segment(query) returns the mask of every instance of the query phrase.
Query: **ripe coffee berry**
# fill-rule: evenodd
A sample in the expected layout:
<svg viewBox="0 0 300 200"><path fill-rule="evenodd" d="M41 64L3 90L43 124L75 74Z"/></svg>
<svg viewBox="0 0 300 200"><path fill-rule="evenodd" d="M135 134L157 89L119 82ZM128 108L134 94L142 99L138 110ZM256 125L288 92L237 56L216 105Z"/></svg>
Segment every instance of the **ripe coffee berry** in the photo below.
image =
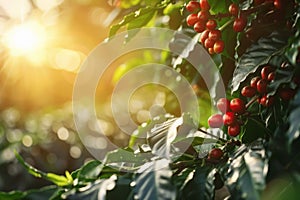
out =
<svg viewBox="0 0 300 200"><path fill-rule="evenodd" d="M186 10L190 12L197 12L200 8L200 3L196 1L190 1L186 6Z"/></svg>
<svg viewBox="0 0 300 200"><path fill-rule="evenodd" d="M237 5L233 3L233 5L232 3L229 7L229 13L234 16L237 16L239 11L239 9L238 5Z"/></svg>
<svg viewBox="0 0 300 200"><path fill-rule="evenodd" d="M271 72L271 74L270 72L267 79L269 79L267 80L271 82L271 81L275 80L275 72Z"/></svg>
<svg viewBox="0 0 300 200"><path fill-rule="evenodd" d="M257 83L261 78L257 76L253 78L252 77L250 84L251 87L256 88L257 88Z"/></svg>
<svg viewBox="0 0 300 200"><path fill-rule="evenodd" d="M238 98L234 98L236 99L232 99L230 102L230 109L234 112L240 114L244 113L246 109L243 100L242 100Z"/></svg>
<svg viewBox="0 0 300 200"><path fill-rule="evenodd" d="M269 66L264 66L266 67L263 67L261 71L261 75L262 79L268 79L268 75L272 72L274 71L273 67Z"/></svg>
<svg viewBox="0 0 300 200"><path fill-rule="evenodd" d="M209 38L215 40L216 41L220 39L221 35L221 31L219 30L211 30L209 33Z"/></svg>
<svg viewBox="0 0 300 200"><path fill-rule="evenodd" d="M199 20L199 21L195 23L194 28L195 31L199 33L202 33L205 29L205 23L203 21Z"/></svg>
<svg viewBox="0 0 300 200"><path fill-rule="evenodd" d="M224 98L220 98L217 102L217 108L223 113L225 113L230 110L230 101L228 99Z"/></svg>
<svg viewBox="0 0 300 200"><path fill-rule="evenodd" d="M241 17L237 18L236 18L233 24L233 28L235 32L239 32L243 31L247 24L247 20L245 18Z"/></svg>
<svg viewBox="0 0 300 200"><path fill-rule="evenodd" d="M213 48L213 47L215 43L215 41L209 38L207 38L204 43L204 46L208 49L209 48Z"/></svg>
<svg viewBox="0 0 300 200"><path fill-rule="evenodd" d="M206 24L206 28L210 30L214 30L216 28L217 24L215 20L208 20Z"/></svg>
<svg viewBox="0 0 300 200"><path fill-rule="evenodd" d="M237 136L238 134L239 136L240 130L240 125L236 123L237 124L235 124L228 126L228 131L227 129L228 135L229 135L233 137Z"/></svg>
<svg viewBox="0 0 300 200"><path fill-rule="evenodd" d="M273 96L267 97L267 95L265 95L262 97L261 98L259 103L263 106L268 107L272 105L273 105L274 101L275 100Z"/></svg>
<svg viewBox="0 0 300 200"><path fill-rule="evenodd" d="M274 0L274 7L277 9L281 9L282 7L282 5L281 0Z"/></svg>
<svg viewBox="0 0 300 200"><path fill-rule="evenodd" d="M243 87L241 91L241 95L245 97L253 97L256 93L256 89L250 86L246 86L244 87Z"/></svg>
<svg viewBox="0 0 300 200"><path fill-rule="evenodd" d="M258 81L257 84L257 91L262 94L265 94L267 91L267 87L268 81L264 79L262 79Z"/></svg>
<svg viewBox="0 0 300 200"><path fill-rule="evenodd" d="M279 90L279 95L282 100L287 101L291 100L295 95L296 94L296 90L294 90L290 88L283 88Z"/></svg>
<svg viewBox="0 0 300 200"><path fill-rule="evenodd" d="M208 11L210 8L210 6L208 0L200 0L200 6L202 10Z"/></svg>
<svg viewBox="0 0 300 200"><path fill-rule="evenodd" d="M235 123L236 122L236 118L234 113L232 112L226 112L223 116L223 121L225 125L231 125Z"/></svg>
<svg viewBox="0 0 300 200"><path fill-rule="evenodd" d="M209 32L209 30L205 30L204 33L203 31L200 37L200 41L203 45L205 41L207 38L208 38L210 30Z"/></svg>
<svg viewBox="0 0 300 200"><path fill-rule="evenodd" d="M215 53L213 48L208 48L208 51L210 55L213 55Z"/></svg>
<svg viewBox="0 0 300 200"><path fill-rule="evenodd" d="M198 15L199 20L207 21L210 15L208 11L203 11L203 10L199 12Z"/></svg>
<svg viewBox="0 0 300 200"><path fill-rule="evenodd" d="M188 19L186 19L188 27L189 26L193 26L197 21L198 23L199 18L198 20L198 15L196 14L191 14L186 18Z"/></svg>
<svg viewBox="0 0 300 200"><path fill-rule="evenodd" d="M212 128L219 128L223 126L223 116L220 114L215 114L211 116L208 118L208 125Z"/></svg>
<svg viewBox="0 0 300 200"><path fill-rule="evenodd" d="M222 150L218 148L216 148L212 149L209 153L208 158L214 159L218 160L222 158L223 154L224 154Z"/></svg>
<svg viewBox="0 0 300 200"><path fill-rule="evenodd" d="M214 52L218 54L223 52L225 44L224 45L224 41L220 40L217 40L215 43L213 48Z"/></svg>

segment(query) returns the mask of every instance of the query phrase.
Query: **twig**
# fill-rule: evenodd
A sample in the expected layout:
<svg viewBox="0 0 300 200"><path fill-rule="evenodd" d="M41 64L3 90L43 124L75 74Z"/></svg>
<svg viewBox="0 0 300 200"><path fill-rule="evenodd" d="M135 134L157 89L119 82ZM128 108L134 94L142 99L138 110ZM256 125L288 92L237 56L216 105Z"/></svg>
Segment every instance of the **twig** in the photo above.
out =
<svg viewBox="0 0 300 200"><path fill-rule="evenodd" d="M208 131L205 131L199 128L198 131L199 131L214 138L223 142L226 143L227 141L221 138L219 138L219 137L207 132Z"/></svg>

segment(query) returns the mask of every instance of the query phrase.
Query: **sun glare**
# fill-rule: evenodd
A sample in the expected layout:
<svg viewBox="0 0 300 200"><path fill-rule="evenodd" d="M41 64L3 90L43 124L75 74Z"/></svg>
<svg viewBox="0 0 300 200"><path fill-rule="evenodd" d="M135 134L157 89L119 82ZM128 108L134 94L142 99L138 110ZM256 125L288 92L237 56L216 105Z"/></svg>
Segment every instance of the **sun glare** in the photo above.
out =
<svg viewBox="0 0 300 200"><path fill-rule="evenodd" d="M4 38L4 42L10 51L10 54L14 56L27 55L25 54L37 52L39 50L44 46L45 40L45 33L41 25L37 23L29 23L27 24L21 24L13 27L6 33Z"/></svg>

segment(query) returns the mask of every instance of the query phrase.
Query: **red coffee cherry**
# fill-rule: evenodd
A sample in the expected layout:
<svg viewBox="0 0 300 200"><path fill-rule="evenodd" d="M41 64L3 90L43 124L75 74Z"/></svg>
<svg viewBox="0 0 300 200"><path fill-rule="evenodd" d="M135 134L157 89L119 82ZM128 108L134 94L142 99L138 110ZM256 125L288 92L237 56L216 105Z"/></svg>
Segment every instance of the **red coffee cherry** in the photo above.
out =
<svg viewBox="0 0 300 200"><path fill-rule="evenodd" d="M199 33L201 33L205 30L206 26L205 28L205 23L203 21L199 20L199 21L195 23L194 28L195 31Z"/></svg>
<svg viewBox="0 0 300 200"><path fill-rule="evenodd" d="M214 30L216 28L217 24L215 20L208 20L206 24L206 28L210 30Z"/></svg>
<svg viewBox="0 0 300 200"><path fill-rule="evenodd" d="M230 101L228 99L224 98L220 98L217 102L217 108L223 113L225 113L230 110Z"/></svg>
<svg viewBox="0 0 300 200"><path fill-rule="evenodd" d="M202 10L208 11L210 8L210 6L208 0L200 0L200 6Z"/></svg>
<svg viewBox="0 0 300 200"><path fill-rule="evenodd" d="M234 112L240 114L244 113L246 109L243 100L242 100L238 98L234 98L236 99L232 99L230 102L230 109Z"/></svg>
<svg viewBox="0 0 300 200"><path fill-rule="evenodd" d="M214 159L218 160L222 158L223 154L224 154L222 150L218 148L216 148L212 149L209 153L208 158Z"/></svg>
<svg viewBox="0 0 300 200"><path fill-rule="evenodd" d="M237 5L233 3L233 5L232 3L229 7L229 13L234 16L238 16L239 9L238 5Z"/></svg>
<svg viewBox="0 0 300 200"><path fill-rule="evenodd" d="M261 78L257 76L253 78L252 77L250 84L251 87L256 88L257 88L257 83Z"/></svg>
<svg viewBox="0 0 300 200"><path fill-rule="evenodd" d="M210 30L209 32L209 30L205 30L204 33L203 31L200 37L200 41L203 45L205 41L207 38L208 38Z"/></svg>
<svg viewBox="0 0 300 200"><path fill-rule="evenodd" d="M267 91L267 87L268 81L264 79L262 79L258 81L257 84L257 91L262 94L265 94Z"/></svg>
<svg viewBox="0 0 300 200"><path fill-rule="evenodd" d="M241 91L241 95L245 97L253 97L256 93L256 89L250 86L246 86L244 87L243 87Z"/></svg>
<svg viewBox="0 0 300 200"><path fill-rule="evenodd" d="M282 100L287 101L291 100L295 95L296 94L296 90L289 88L281 88L279 91L279 95Z"/></svg>
<svg viewBox="0 0 300 200"><path fill-rule="evenodd" d="M235 136L239 135L240 131L240 125L236 123L237 124L235 124L228 126L228 131L227 129L228 135L229 135L233 137L237 137Z"/></svg>
<svg viewBox="0 0 300 200"><path fill-rule="evenodd" d="M261 75L262 79L268 79L268 75L272 72L274 71L273 67L269 66L264 66L266 67L263 67L261 71Z"/></svg>
<svg viewBox="0 0 300 200"><path fill-rule="evenodd" d="M215 40L216 41L220 39L221 37L221 31L219 30L211 30L209 33L209 38Z"/></svg>
<svg viewBox="0 0 300 200"><path fill-rule="evenodd" d="M193 26L197 21L198 23L199 18L198 20L198 15L193 13L194 14L190 14L187 18L186 20L187 22L188 27L189 26Z"/></svg>
<svg viewBox="0 0 300 200"><path fill-rule="evenodd" d="M281 9L282 7L282 5L281 0L274 0L274 7L277 9Z"/></svg>
<svg viewBox="0 0 300 200"><path fill-rule="evenodd" d="M216 41L213 48L215 53L217 53L218 54L223 52L224 50L224 45L225 47L224 41L220 40Z"/></svg>
<svg viewBox="0 0 300 200"><path fill-rule="evenodd" d="M231 125L235 123L236 121L236 117L234 113L235 112L226 112L223 116L223 121L225 125Z"/></svg>
<svg viewBox="0 0 300 200"><path fill-rule="evenodd" d="M270 72L272 73L269 73L267 80L271 82L271 81L275 80L275 72Z"/></svg>
<svg viewBox="0 0 300 200"><path fill-rule="evenodd" d="M200 20L207 21L210 15L208 11L200 10L202 11L198 12L198 17Z"/></svg>
<svg viewBox="0 0 300 200"><path fill-rule="evenodd" d="M215 43L215 41L209 38L207 38L204 43L204 46L208 49L209 48L213 48L213 47Z"/></svg>
<svg viewBox="0 0 300 200"><path fill-rule="evenodd" d="M238 17L240 18L236 18L233 24L233 29L235 32L239 32L243 31L247 24L247 20L243 17Z"/></svg>
<svg viewBox="0 0 300 200"><path fill-rule="evenodd" d="M223 116L220 114L215 114L211 116L208 118L208 125L212 128L219 128L223 126Z"/></svg>
<svg viewBox="0 0 300 200"><path fill-rule="evenodd" d="M215 53L213 48L208 48L208 51L210 55L213 55Z"/></svg>
<svg viewBox="0 0 300 200"><path fill-rule="evenodd" d="M267 97L267 95L265 95L262 97L261 98L259 103L263 106L268 107L272 105L273 105L275 98L273 96Z"/></svg>
<svg viewBox="0 0 300 200"><path fill-rule="evenodd" d="M200 3L196 1L190 1L186 6L186 10L190 12L197 12L200 8Z"/></svg>

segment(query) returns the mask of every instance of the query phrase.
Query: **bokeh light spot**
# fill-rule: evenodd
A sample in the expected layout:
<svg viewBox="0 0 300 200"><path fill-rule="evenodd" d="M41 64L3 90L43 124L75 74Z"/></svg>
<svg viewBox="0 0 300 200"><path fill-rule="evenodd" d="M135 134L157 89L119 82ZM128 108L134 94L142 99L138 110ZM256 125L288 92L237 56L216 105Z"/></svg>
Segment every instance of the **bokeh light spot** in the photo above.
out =
<svg viewBox="0 0 300 200"><path fill-rule="evenodd" d="M68 129L64 128L66 127L62 127L58 129L57 133L58 137L60 140L64 140L64 141L68 139L69 137L69 133Z"/></svg>
<svg viewBox="0 0 300 200"><path fill-rule="evenodd" d="M61 49L56 53L55 58L55 64L57 68L69 71L76 71L79 67L81 63L81 58L80 53L72 50L65 49Z"/></svg>
<svg viewBox="0 0 300 200"><path fill-rule="evenodd" d="M70 149L69 154L70 152L71 157L75 158L73 159L77 159L81 156L82 152L81 149L77 146L72 146Z"/></svg>
<svg viewBox="0 0 300 200"><path fill-rule="evenodd" d="M22 138L22 142L24 146L28 147L32 146L33 142L32 137L28 135L26 135Z"/></svg>

